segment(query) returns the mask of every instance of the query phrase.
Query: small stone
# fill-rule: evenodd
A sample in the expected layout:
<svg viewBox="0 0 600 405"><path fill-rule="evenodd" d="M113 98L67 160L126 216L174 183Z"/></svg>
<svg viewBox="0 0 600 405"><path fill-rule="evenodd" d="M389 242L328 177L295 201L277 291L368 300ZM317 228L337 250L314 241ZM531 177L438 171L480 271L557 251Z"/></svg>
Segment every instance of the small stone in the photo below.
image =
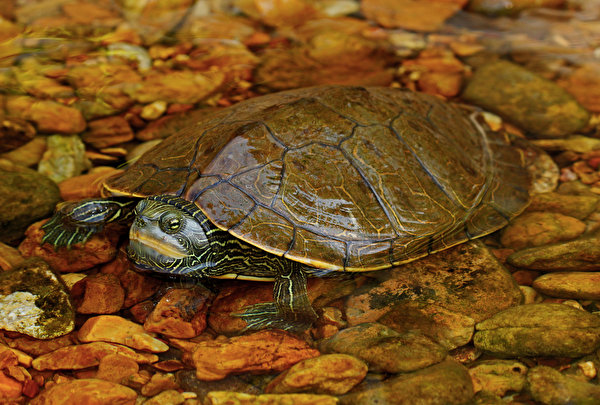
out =
<svg viewBox="0 0 600 405"><path fill-rule="evenodd" d="M477 363L469 368L469 373L473 382L475 393L482 390L493 393L499 396L504 396L508 391L521 392L526 383L526 376L528 369L524 364L513 360L485 360Z"/></svg>
<svg viewBox="0 0 600 405"><path fill-rule="evenodd" d="M301 25L304 22L316 17L317 11L310 1L302 0L236 0L234 3L243 13L267 25L280 27Z"/></svg>
<svg viewBox="0 0 600 405"><path fill-rule="evenodd" d="M203 381L196 379L195 370L184 369L176 373L176 381L181 389L188 392L192 392L197 395L199 399L204 399L209 392L218 391L228 391L255 395L262 393L262 390L252 384L252 381L248 382L244 381L244 376L239 377L234 375L225 378L221 380L209 381Z"/></svg>
<svg viewBox="0 0 600 405"><path fill-rule="evenodd" d="M531 195L547 193L556 190L560 177L560 171L558 166L554 160L545 152L540 149L529 148L526 153L528 162L527 169L531 178L530 193Z"/></svg>
<svg viewBox="0 0 600 405"><path fill-rule="evenodd" d="M421 74L418 80L419 89L425 93L447 97L453 97L459 94L462 87L463 77L462 75L457 73L435 72L426 72Z"/></svg>
<svg viewBox="0 0 600 405"><path fill-rule="evenodd" d="M472 383L467 369L459 363L452 360L446 360L442 362L420 370L391 377L380 383L371 384L363 390L348 394L340 399L340 403L346 405L406 404L415 404L415 399L424 404L465 404L470 402L474 395Z"/></svg>
<svg viewBox="0 0 600 405"><path fill-rule="evenodd" d="M9 404L11 404L10 399L20 398L23 388L23 384L8 376L1 371L0 372L0 400L5 401Z"/></svg>
<svg viewBox="0 0 600 405"><path fill-rule="evenodd" d="M60 199L57 186L47 177L27 168L10 168L6 170L0 168L0 204L3 208L0 212L0 241L8 243L14 242L22 237L27 227L34 222L51 214L54 208Z"/></svg>
<svg viewBox="0 0 600 405"><path fill-rule="evenodd" d="M532 304L541 302L544 299L537 292L536 290L531 287L527 286L519 286L524 298L522 304L526 305L527 304Z"/></svg>
<svg viewBox="0 0 600 405"><path fill-rule="evenodd" d="M245 405L334 405L338 404L338 399L334 397L325 395L301 394L271 394L255 395L237 392L221 391L214 391L208 393L205 400L205 405L224 405L228 404Z"/></svg>
<svg viewBox="0 0 600 405"><path fill-rule="evenodd" d="M588 137L581 135L573 135L559 139L546 139L530 140L533 144L549 152L569 151L579 153L585 153L600 149L600 139L596 138Z"/></svg>
<svg viewBox="0 0 600 405"><path fill-rule="evenodd" d="M279 372L304 359L315 357L320 354L317 350L310 348L308 344L288 333L278 330L266 330L247 335L235 337L221 341L205 341L197 344L192 354L192 360L196 370L197 379L208 381L221 379L232 373L242 373L246 372L261 373Z"/></svg>
<svg viewBox="0 0 600 405"><path fill-rule="evenodd" d="M72 108L51 100L40 100L26 96L8 96L5 100L5 108L8 116L14 116L14 117L31 121L36 125L38 131L44 133L75 134L82 132L86 126L86 122L79 110Z"/></svg>
<svg viewBox="0 0 600 405"><path fill-rule="evenodd" d="M1 154L11 151L20 147L31 141L36 136L36 131L34 127L26 121L12 117L4 117L0 119L0 154Z"/></svg>
<svg viewBox="0 0 600 405"><path fill-rule="evenodd" d="M566 78L556 82L568 91L585 107L590 111L597 113L600 112L600 97L597 95L600 94L600 65L597 63L584 63L573 72Z"/></svg>
<svg viewBox="0 0 600 405"><path fill-rule="evenodd" d="M583 271L600 270L600 240L596 237L586 237L574 240L551 245L528 248L516 252L507 257L507 261L510 265L534 270L553 271Z"/></svg>
<svg viewBox="0 0 600 405"><path fill-rule="evenodd" d="M145 401L144 400L144 405L178 405L184 403L186 399L182 394L175 390L168 390L160 393Z"/></svg>
<svg viewBox="0 0 600 405"><path fill-rule="evenodd" d="M529 247L545 245L559 242L574 239L581 235L586 229L586 224L575 218L558 213L550 212L526 212L516 218L503 230L501 240L502 245L509 248L518 249Z"/></svg>
<svg viewBox="0 0 600 405"><path fill-rule="evenodd" d="M349 354L367 362L371 371L382 371L391 373L408 372L423 368L442 361L448 353L445 349L417 331L406 332L401 334L383 325L375 323L365 323L341 331L329 339L324 340L320 344L321 350L329 353L333 352Z"/></svg>
<svg viewBox="0 0 600 405"><path fill-rule="evenodd" d="M206 315L212 294L207 290L197 285L196 287L188 289L171 289L167 291L144 322L144 329L149 332L153 332L160 333L166 336L177 338L191 338L200 334L206 327Z"/></svg>
<svg viewBox="0 0 600 405"><path fill-rule="evenodd" d="M94 120L89 122L87 131L81 136L82 140L87 144L92 146L97 149L100 149L124 143L134 139L134 134L128 122L121 116L112 116L110 117Z"/></svg>
<svg viewBox="0 0 600 405"><path fill-rule="evenodd" d="M134 349L147 351L155 353L167 351L170 347L146 332L142 325L137 324L119 316L109 315L102 315L90 318L81 326L78 333L78 337L81 342L89 342L100 341L123 344Z"/></svg>
<svg viewBox="0 0 600 405"><path fill-rule="evenodd" d="M445 21L461 9L466 2L462 0L452 1L440 1L430 0L426 1L412 0L369 0L361 2L361 9L367 19L373 20L379 24L387 28L401 28L409 30L422 31L435 31L441 28Z"/></svg>
<svg viewBox="0 0 600 405"><path fill-rule="evenodd" d="M137 393L133 390L122 385L111 382L98 379L76 379L54 385L42 391L38 396L31 400L30 405L57 405L80 404L109 405L133 405L136 403Z"/></svg>
<svg viewBox="0 0 600 405"><path fill-rule="evenodd" d="M124 356L133 360L140 364L148 364L155 363L158 359L157 355L146 353L140 353L121 345L102 342L94 342L92 343L82 344L63 347L35 358L32 363L33 368L37 370L75 370L98 366L102 358L111 354L118 354Z"/></svg>
<svg viewBox="0 0 600 405"><path fill-rule="evenodd" d="M548 366L538 366L529 370L527 377L529 385L529 391L532 395L533 399L544 405L559 404L593 404L600 403L600 388L598 385L576 379L562 374L558 371Z"/></svg>
<svg viewBox="0 0 600 405"><path fill-rule="evenodd" d="M279 394L305 392L333 395L342 395L346 393L363 380L366 375L368 368L364 362L352 356L341 354L326 354L297 363L270 382L265 389L265 393L274 393Z"/></svg>
<svg viewBox="0 0 600 405"><path fill-rule="evenodd" d="M592 352L600 346L600 318L585 311L576 309L563 304L544 303L540 304L523 305L507 309L476 325L476 332L474 336L474 342L475 346L489 353L499 356L542 356L579 357Z"/></svg>
<svg viewBox="0 0 600 405"><path fill-rule="evenodd" d="M137 362L125 356L118 354L109 354L101 358L98 368L95 378L96 378L117 383L125 383L127 379L139 372L139 366Z"/></svg>
<svg viewBox="0 0 600 405"><path fill-rule="evenodd" d="M557 272L542 275L535 280L532 287L544 295L554 297L570 299L595 300L600 300L600 273L596 272Z"/></svg>
<svg viewBox="0 0 600 405"><path fill-rule="evenodd" d="M26 261L21 265L13 270L0 272L0 329L14 331L40 339L49 339L64 335L73 330L74 326L74 312L70 302L68 291L60 279L44 261L38 258L34 258Z"/></svg>
<svg viewBox="0 0 600 405"><path fill-rule="evenodd" d="M522 11L531 8L558 8L564 5L565 1L563 0L504 0L499 2L494 0L470 0L468 8L471 11L488 15L493 16L507 15L512 16L519 14Z"/></svg>
<svg viewBox="0 0 600 405"><path fill-rule="evenodd" d="M581 129L586 125L589 119L589 113L575 101L573 97L554 83L539 76L520 66L507 61L495 61L479 67L474 73L462 94L463 99L496 113L520 127L538 136L557 137L568 135ZM511 83L510 87L504 84Z"/></svg>
<svg viewBox="0 0 600 405"><path fill-rule="evenodd" d="M87 277L76 283L71 290L71 294L76 307L77 313L84 314L110 314L119 311L123 306L125 296L125 292L120 283L117 277L111 274L95 274Z"/></svg>
<svg viewBox="0 0 600 405"><path fill-rule="evenodd" d="M60 191L61 198L65 201L76 200L80 200L88 198L100 198L103 185L106 179L118 175L124 171L110 167L96 167L87 174L77 176L66 179L62 181L58 184Z"/></svg>
<svg viewBox="0 0 600 405"><path fill-rule="evenodd" d="M25 167L30 167L38 164L47 148L46 136L36 136L29 142L20 147L9 152L3 153L0 158L5 159L17 165Z"/></svg>
<svg viewBox="0 0 600 405"><path fill-rule="evenodd" d="M167 108L167 102L160 100L158 100L143 107L140 115L143 119L148 120L154 120L158 118L164 114Z"/></svg>
<svg viewBox="0 0 600 405"><path fill-rule="evenodd" d="M63 247L55 250L53 246L47 243L42 244L41 240L45 233L40 227L46 222L45 220L32 224L25 233L26 237L19 246L20 253L25 257L36 256L41 258L48 262L53 269L60 272L75 272L89 269L99 264L107 262L113 259L117 252L117 244L119 235L114 232L109 232L103 231L91 237L84 245L78 244L74 245L69 249Z"/></svg>
<svg viewBox="0 0 600 405"><path fill-rule="evenodd" d="M589 216L596 208L600 200L600 196L590 195L575 195L561 194L554 192L539 194L534 195L526 211L536 211L553 212L576 218L582 220Z"/></svg>
<svg viewBox="0 0 600 405"><path fill-rule="evenodd" d="M17 338L8 340L7 343L10 347L27 353L32 356L39 356L53 351L60 348L72 345L76 343L76 339L73 333L68 334L57 338L43 340L32 338L25 336L21 336Z"/></svg>
<svg viewBox="0 0 600 405"><path fill-rule="evenodd" d="M0 270L10 270L20 265L25 259L21 255L17 249L5 244L0 242Z"/></svg>
<svg viewBox="0 0 600 405"><path fill-rule="evenodd" d="M179 386L175 380L174 374L167 373L169 374L154 373L151 378L141 389L142 395L147 396L152 396L156 395L165 390L179 389Z"/></svg>
<svg viewBox="0 0 600 405"><path fill-rule="evenodd" d="M47 137L47 149L42 158L38 166L38 171L58 183L68 178L80 175L84 171L90 168L91 164L85 154L85 147L80 137L75 135L71 136L53 135Z"/></svg>

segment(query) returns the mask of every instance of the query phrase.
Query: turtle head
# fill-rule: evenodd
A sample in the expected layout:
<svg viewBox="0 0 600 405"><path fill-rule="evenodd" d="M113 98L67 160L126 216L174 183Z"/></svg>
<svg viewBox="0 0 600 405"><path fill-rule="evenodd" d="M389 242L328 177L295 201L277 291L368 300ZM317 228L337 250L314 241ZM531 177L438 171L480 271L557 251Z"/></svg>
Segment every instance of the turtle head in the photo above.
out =
<svg viewBox="0 0 600 405"><path fill-rule="evenodd" d="M130 230L130 242L128 250L129 257L139 269L174 275L193 276L203 276L203 269L213 267L210 243L207 234L211 229L209 221L194 203L175 196L162 195L149 197L139 202L134 211L135 218Z"/></svg>

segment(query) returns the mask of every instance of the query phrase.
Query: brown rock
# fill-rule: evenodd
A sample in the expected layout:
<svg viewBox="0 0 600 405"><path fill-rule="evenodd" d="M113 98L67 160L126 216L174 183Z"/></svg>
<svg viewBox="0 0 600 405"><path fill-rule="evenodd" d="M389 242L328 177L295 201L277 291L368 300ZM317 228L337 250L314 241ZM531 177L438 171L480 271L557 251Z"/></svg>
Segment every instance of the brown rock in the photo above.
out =
<svg viewBox="0 0 600 405"><path fill-rule="evenodd" d="M6 98L5 107L8 115L34 122L39 132L49 133L74 134L82 132L86 128L86 123L80 111L74 108L65 106L59 103L48 100L38 100L34 98L26 96L10 96Z"/></svg>
<svg viewBox="0 0 600 405"><path fill-rule="evenodd" d="M143 405L166 405L164 404L173 405L178 405L184 403L186 399L182 394L175 390L168 390L163 392L145 401Z"/></svg>
<svg viewBox="0 0 600 405"><path fill-rule="evenodd" d="M138 373L139 369L138 363L128 357L118 354L109 354L102 358L98 366L98 370L96 374L96 378L117 383L126 382L128 378Z"/></svg>
<svg viewBox="0 0 600 405"><path fill-rule="evenodd" d="M7 343L9 347L17 349L27 353L33 356L39 356L53 351L63 347L70 346L76 343L76 338L73 333L71 333L57 338L44 340L23 336L8 340Z"/></svg>
<svg viewBox="0 0 600 405"><path fill-rule="evenodd" d="M527 212L514 219L512 223L504 229L502 233L501 242L504 246L516 249L522 249L528 247L538 246L555 243L567 240L575 239L585 231L586 227L585 223L573 217L551 212Z"/></svg>
<svg viewBox="0 0 600 405"><path fill-rule="evenodd" d="M179 389L179 385L177 383L173 374L154 373L151 378L141 389L142 395L147 396L153 396L167 390Z"/></svg>
<svg viewBox="0 0 600 405"><path fill-rule="evenodd" d="M212 391L207 394L205 401L205 405L223 405L227 404L246 405L336 405L338 402L337 398L325 395L299 394L273 394L255 395L243 393L224 391Z"/></svg>
<svg viewBox="0 0 600 405"><path fill-rule="evenodd" d="M222 341L207 341L198 343L192 354L192 360L196 369L196 377L201 380L211 381L224 378L229 374L249 372L256 373L267 373L281 371L302 360L318 356L320 352L309 347L307 343L286 332L278 330L265 330L248 335L235 337Z"/></svg>
<svg viewBox="0 0 600 405"><path fill-rule="evenodd" d="M593 195L583 195L561 194L553 192L532 195L531 204L527 207L527 211L546 211L555 212L582 220L591 214L597 208L600 197Z"/></svg>
<svg viewBox="0 0 600 405"><path fill-rule="evenodd" d="M22 392L23 384L8 376L1 371L0 372L0 402L4 398L16 398L20 397Z"/></svg>
<svg viewBox="0 0 600 405"><path fill-rule="evenodd" d="M595 112L600 112L600 64L596 63L587 63L576 69L568 78L557 81L563 87L576 98L579 103L580 103L590 111Z"/></svg>
<svg viewBox="0 0 600 405"><path fill-rule="evenodd" d="M76 283L71 290L71 294L76 307L77 312L83 314L108 314L117 312L123 307L125 292L116 276L109 274L96 274L87 277Z"/></svg>
<svg viewBox="0 0 600 405"><path fill-rule="evenodd" d="M327 354L298 362L269 383L264 392L282 394L286 393L309 392L318 394L339 395L345 394L364 379L368 370L367 365L362 361L352 356L341 354Z"/></svg>
<svg viewBox="0 0 600 405"><path fill-rule="evenodd" d="M1 155L2 158L19 165L27 167L33 166L39 163L47 148L47 138L44 136L36 136L34 139L22 146L9 152L5 153Z"/></svg>
<svg viewBox="0 0 600 405"><path fill-rule="evenodd" d="M73 245L70 249L62 248L55 250L53 246L47 243L42 245L41 240L45 233L39 228L47 221L45 220L32 224L25 233L26 237L19 246L19 251L25 257L35 256L40 257L46 261L54 270L61 272L75 272L89 269L96 265L107 262L113 259L117 252L116 246L118 241L119 235L113 232L101 232L91 237L83 246L79 244Z"/></svg>
<svg viewBox="0 0 600 405"><path fill-rule="evenodd" d="M364 15L368 18L387 28L400 28L419 31L434 31L440 28L445 21L461 9L461 7L467 2L463 0L449 1L429 0L425 1L413 0L369 0L361 2L361 8Z"/></svg>
<svg viewBox="0 0 600 405"><path fill-rule="evenodd" d="M553 297L572 299L593 300L600 300L600 273L596 272L558 272L545 274L537 278L532 285L537 291L545 295Z"/></svg>
<svg viewBox="0 0 600 405"><path fill-rule="evenodd" d="M123 172L122 170L111 168L113 167L96 167L87 174L72 177L62 181L58 185L60 190L60 194L63 200L67 201L74 200L80 200L88 198L97 198L101 197L102 185L107 178L114 176Z"/></svg>
<svg viewBox="0 0 600 405"><path fill-rule="evenodd" d="M166 293L160 300L145 321L144 325L144 329L150 332L156 332L170 337L181 338L191 338L200 334L206 328L206 315L212 294L207 290L196 285L195 287L187 289L170 289Z"/></svg>
<svg viewBox="0 0 600 405"><path fill-rule="evenodd" d="M129 358L141 364L148 364L156 362L158 358L155 354L139 353L125 346L115 344L100 342L89 343L64 347L47 354L42 355L33 360L32 365L35 370L56 370L67 369L74 370L97 366L102 358L111 354L118 354Z"/></svg>
<svg viewBox="0 0 600 405"><path fill-rule="evenodd" d="M94 147L95 148L100 149L116 145L130 141L134 139L134 134L127 120L120 116L114 116L95 120L88 122L88 130L82 135L82 139L85 143Z"/></svg>
<svg viewBox="0 0 600 405"><path fill-rule="evenodd" d="M418 84L420 90L428 94L439 95L446 97L453 97L459 94L460 90L461 90L463 78L461 74L453 73L426 72L419 77Z"/></svg>
<svg viewBox="0 0 600 405"><path fill-rule="evenodd" d="M23 120L12 117L3 117L0 121L0 154L2 154L18 148L31 141L35 137L36 132L32 125Z"/></svg>
<svg viewBox="0 0 600 405"><path fill-rule="evenodd" d="M5 271L13 268L20 265L25 259L21 255L17 249L5 244L0 242L0 269Z"/></svg>
<svg viewBox="0 0 600 405"><path fill-rule="evenodd" d="M100 341L123 344L134 349L147 351L156 353L166 351L170 348L167 345L146 332L142 325L137 324L119 316L109 315L102 315L90 318L82 325L78 333L78 337L81 342L91 342Z"/></svg>
<svg viewBox="0 0 600 405"><path fill-rule="evenodd" d="M316 17L317 11L311 2L304 0L236 0L235 5L246 14L268 25L275 26L296 26Z"/></svg>
<svg viewBox="0 0 600 405"><path fill-rule="evenodd" d="M29 403L32 405L66 405L70 404L101 405L133 405L136 403L137 393L131 389L115 383L98 379L76 379L59 384L53 385L43 391Z"/></svg>

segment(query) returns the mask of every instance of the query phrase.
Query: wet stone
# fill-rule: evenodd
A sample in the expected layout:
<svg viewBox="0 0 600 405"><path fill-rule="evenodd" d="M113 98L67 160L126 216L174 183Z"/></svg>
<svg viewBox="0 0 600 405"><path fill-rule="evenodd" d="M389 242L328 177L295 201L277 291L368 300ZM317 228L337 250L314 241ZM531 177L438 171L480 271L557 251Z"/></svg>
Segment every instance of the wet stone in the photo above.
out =
<svg viewBox="0 0 600 405"><path fill-rule="evenodd" d="M85 147L80 137L75 135L71 136L55 135L47 136L47 148L38 166L38 171L58 183L68 178L80 175L84 171L90 168L91 165L85 154Z"/></svg>
<svg viewBox="0 0 600 405"><path fill-rule="evenodd" d="M6 342L10 347L26 353L33 356L37 356L51 352L59 348L73 345L76 341L75 333L71 333L57 338L42 340L25 336L21 336L13 339L8 339L5 337Z"/></svg>
<svg viewBox="0 0 600 405"><path fill-rule="evenodd" d="M468 8L471 11L476 12L492 16L507 15L513 16L518 14L522 11L531 8L536 8L540 7L547 8L559 7L564 4L564 0L505 0L501 1L489 0L470 0Z"/></svg>
<svg viewBox="0 0 600 405"><path fill-rule="evenodd" d="M177 405L181 404L185 402L185 398L182 394L175 390L167 390L160 393L145 401L143 405Z"/></svg>
<svg viewBox="0 0 600 405"><path fill-rule="evenodd" d="M47 177L32 170L24 168L10 168L6 170L0 168L0 204L3 208L0 212L0 241L9 243L17 240L22 237L27 227L34 222L51 214L60 199L58 188L54 182Z"/></svg>
<svg viewBox="0 0 600 405"><path fill-rule="evenodd" d="M57 405L80 404L109 405L133 405L136 403L137 393L133 390L122 385L111 382L98 379L77 379L54 385L44 390L29 403L32 405Z"/></svg>
<svg viewBox="0 0 600 405"><path fill-rule="evenodd" d="M600 273L596 272L558 272L545 274L539 277L534 281L532 286L539 292L545 295L553 297L570 299L593 300L600 300Z"/></svg>
<svg viewBox="0 0 600 405"><path fill-rule="evenodd" d="M89 122L87 131L82 136L82 141L95 148L100 149L127 142L134 139L134 134L127 120L119 115L95 120Z"/></svg>
<svg viewBox="0 0 600 405"><path fill-rule="evenodd" d="M562 194L552 192L534 195L526 211L538 211L559 213L568 216L583 220L593 212L597 207L600 200L600 196L592 195L578 195Z"/></svg>
<svg viewBox="0 0 600 405"><path fill-rule="evenodd" d="M434 31L440 28L446 20L459 11L466 2L462 0L446 1L431 1L423 0L419 1L411 0L368 0L362 2L361 7L362 11L367 18L375 21L379 24L387 28L401 28L409 30L424 31Z"/></svg>
<svg viewBox="0 0 600 405"><path fill-rule="evenodd" d="M175 374L177 384L182 390L189 392L193 392L197 394L199 399L203 400L209 392L216 391L231 391L241 393L256 395L262 392L259 388L252 384L235 375L227 377L221 380L211 381L202 381L197 379L194 370L181 370Z"/></svg>
<svg viewBox="0 0 600 405"><path fill-rule="evenodd" d="M179 387L175 379L175 375L168 373L169 374L155 373L145 385L140 390L142 395L147 396L153 396L163 391L173 389L178 389Z"/></svg>
<svg viewBox="0 0 600 405"><path fill-rule="evenodd" d="M46 136L36 136L35 138L22 146L9 152L0 155L0 159L5 159L20 166L29 167L36 165L41 159L47 147Z"/></svg>
<svg viewBox="0 0 600 405"><path fill-rule="evenodd" d="M40 339L49 339L64 335L72 331L74 327L74 318L75 314L70 302L68 291L60 279L43 260L35 258L28 260L13 270L0 272L0 329L19 332Z"/></svg>
<svg viewBox="0 0 600 405"><path fill-rule="evenodd" d="M16 248L0 242L0 270L9 270L21 264L24 260L24 259Z"/></svg>
<svg viewBox="0 0 600 405"><path fill-rule="evenodd" d="M223 391L215 391L209 393L206 397L204 405L223 405L227 404L246 405L334 405L338 403L338 399L334 397L325 395L301 394L271 394L255 395L242 393Z"/></svg>
<svg viewBox="0 0 600 405"><path fill-rule="evenodd" d="M547 366L538 366L529 370L527 377L530 392L534 400L544 405L563 404L572 404L591 405L600 403L600 386L564 375L552 368Z"/></svg>
<svg viewBox="0 0 600 405"><path fill-rule="evenodd" d="M482 391L490 392L499 396L504 396L508 391L521 392L526 383L526 376L528 368L524 364L514 360L486 360L477 363L469 367L469 373L473 382L475 392Z"/></svg>
<svg viewBox="0 0 600 405"><path fill-rule="evenodd" d="M46 133L73 134L82 132L86 128L86 123L80 111L51 100L40 100L26 96L11 96L6 98L6 102L5 107L7 115L33 122L39 132Z"/></svg>
<svg viewBox="0 0 600 405"><path fill-rule="evenodd" d="M304 392L333 395L341 395L346 393L363 380L367 373L368 365L355 357L343 354L326 354L297 363L276 378L265 388L265 392L278 394Z"/></svg>
<svg viewBox="0 0 600 405"><path fill-rule="evenodd" d="M116 276L109 274L97 274L89 276L74 284L71 290L71 294L78 314L110 314L119 311L123 306L125 296L125 292Z"/></svg>
<svg viewBox="0 0 600 405"><path fill-rule="evenodd" d="M474 343L476 347L494 355L503 357L518 356L544 356L577 357L590 353L600 347L600 317L567 305L550 303L523 305L507 309L476 325L476 332L474 336Z"/></svg>
<svg viewBox="0 0 600 405"><path fill-rule="evenodd" d="M329 353L335 352L351 355L367 362L371 371L382 371L391 373L406 372L412 371L438 363L446 357L448 351L418 331L399 333L383 325L376 323L365 323L342 330L332 337L321 342L320 347L321 351Z"/></svg>
<svg viewBox="0 0 600 405"><path fill-rule="evenodd" d="M128 378L138 373L139 369L138 363L128 357L117 354L110 354L103 357L100 361L96 378L117 383L125 382Z"/></svg>
<svg viewBox="0 0 600 405"><path fill-rule="evenodd" d="M585 231L586 227L585 223L576 218L553 212L526 212L513 220L502 232L501 242L503 246L511 248L518 249L555 243L563 241L575 239Z"/></svg>
<svg viewBox="0 0 600 405"><path fill-rule="evenodd" d="M15 149L29 142L35 137L36 133L35 128L30 124L24 120L8 117L4 117L0 119L0 154L2 154Z"/></svg>
<svg viewBox="0 0 600 405"><path fill-rule="evenodd" d="M575 101L573 97L563 89L554 83L541 77L518 65L505 61L496 61L477 68L461 96L467 101L498 114L520 127L538 136L558 137L570 134L579 130L587 124L589 117L589 113ZM504 84L511 83L510 87Z"/></svg>
<svg viewBox="0 0 600 405"><path fill-rule="evenodd" d="M403 405L415 404L415 398L419 398L421 404L467 404L473 397L473 386L467 369L459 363L452 360L446 360L438 364L413 372L391 377L382 382L367 386L364 390L348 394L340 399L340 403L346 405L374 405L378 404Z"/></svg>

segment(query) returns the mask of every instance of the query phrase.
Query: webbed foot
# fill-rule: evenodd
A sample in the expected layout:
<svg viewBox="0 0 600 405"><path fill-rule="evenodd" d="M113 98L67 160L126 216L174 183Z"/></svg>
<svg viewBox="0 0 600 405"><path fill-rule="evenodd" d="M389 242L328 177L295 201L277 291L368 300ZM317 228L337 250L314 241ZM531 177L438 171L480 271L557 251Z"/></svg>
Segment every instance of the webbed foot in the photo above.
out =
<svg viewBox="0 0 600 405"><path fill-rule="evenodd" d="M317 317L316 313L309 307L310 311L296 312L292 314L281 311L276 303L271 302L252 305L245 307L243 312L234 314L234 316L243 319L247 324L243 331L266 329L280 329L297 333L302 332L310 327Z"/></svg>

